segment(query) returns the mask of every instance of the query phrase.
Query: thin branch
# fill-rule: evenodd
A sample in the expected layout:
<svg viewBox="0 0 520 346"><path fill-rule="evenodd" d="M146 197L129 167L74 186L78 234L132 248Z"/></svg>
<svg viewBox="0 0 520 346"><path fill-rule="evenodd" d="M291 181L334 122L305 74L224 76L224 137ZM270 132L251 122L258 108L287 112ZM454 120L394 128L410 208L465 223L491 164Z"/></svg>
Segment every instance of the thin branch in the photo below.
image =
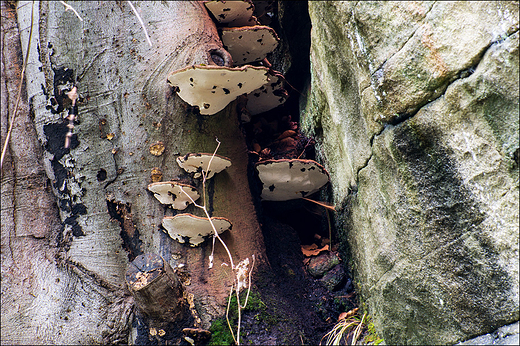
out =
<svg viewBox="0 0 520 346"><path fill-rule="evenodd" d="M136 9L133 5L131 1L127 1L129 5L133 11L137 18L144 32L148 43L150 47L152 47L152 43L149 36L145 25L141 18Z"/></svg>
<svg viewBox="0 0 520 346"><path fill-rule="evenodd" d="M325 208L330 210L335 211L335 206L326 202L321 201L317 201L304 197L302 197L302 199L316 204L321 206Z"/></svg>
<svg viewBox="0 0 520 346"><path fill-rule="evenodd" d="M73 13L77 16L80 21L84 21L83 20L77 11L71 6L64 1L58 1L66 7L66 11L69 10L73 11Z"/></svg>
<svg viewBox="0 0 520 346"><path fill-rule="evenodd" d="M22 89L24 76L28 60L31 44L33 31L34 21L34 0L31 9L31 23L28 42L27 45L27 50L20 77L20 85L19 83L18 93L12 120L11 120L2 151L0 162L0 171L2 171L3 163L7 149L13 127L17 113L21 96Z"/></svg>

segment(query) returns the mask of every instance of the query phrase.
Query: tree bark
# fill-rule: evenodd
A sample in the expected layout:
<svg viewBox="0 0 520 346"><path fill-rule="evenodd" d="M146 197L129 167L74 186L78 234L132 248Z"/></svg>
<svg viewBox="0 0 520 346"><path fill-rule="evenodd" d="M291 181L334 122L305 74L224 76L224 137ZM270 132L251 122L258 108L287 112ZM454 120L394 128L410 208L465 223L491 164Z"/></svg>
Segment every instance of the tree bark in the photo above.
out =
<svg viewBox="0 0 520 346"><path fill-rule="evenodd" d="M171 239L160 227L162 218L175 212L162 206L146 188L151 181L152 168L160 168L164 180L191 179L175 162L176 157L191 152L214 152L217 137L222 143L218 153L232 159L232 166L210 180L207 205L214 216L227 217L233 224L233 230L222 235L236 262L255 254L257 266L266 263L262 234L256 217L247 179L247 150L233 103L215 116L198 116L167 86L166 77L171 71L193 64L215 64L211 55L217 55L228 65L232 62L218 36L216 28L201 2L134 2L151 38L152 47L148 46L144 32L127 2L68 2L78 13L83 21L59 2L19 2L16 9L11 3L2 2L2 144L13 111L22 63L29 38L31 43L26 73L26 86L14 128L2 174L2 343L31 344L79 344L128 342L134 310L133 300L125 283L125 272L130 261L142 253L160 254L180 276L185 290L194 297L194 305L202 321L194 327L208 328L212 319L223 314L233 278L226 252L216 243L214 268L208 269L211 240L194 249ZM64 148L69 105L64 93L74 85L79 90L78 112L70 148ZM151 155L149 147L160 140L167 148L161 156ZM191 205L186 211L203 217L200 210ZM29 36L33 6L33 34Z"/></svg>

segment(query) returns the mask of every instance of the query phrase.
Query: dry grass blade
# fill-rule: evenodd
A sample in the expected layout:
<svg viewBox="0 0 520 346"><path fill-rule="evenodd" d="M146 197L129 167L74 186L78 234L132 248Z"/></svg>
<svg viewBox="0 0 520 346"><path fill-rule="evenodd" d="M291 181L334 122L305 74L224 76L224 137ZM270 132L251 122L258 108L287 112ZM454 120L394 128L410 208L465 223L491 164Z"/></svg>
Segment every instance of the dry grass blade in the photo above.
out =
<svg viewBox="0 0 520 346"><path fill-rule="evenodd" d="M366 316L366 312L361 319L360 321L358 316L351 316L348 318L343 318L334 326L332 330L325 334L322 340L326 337L325 345L340 345L343 339L345 344L352 345L356 345L357 342L361 334L365 327L364 323L367 315Z"/></svg>

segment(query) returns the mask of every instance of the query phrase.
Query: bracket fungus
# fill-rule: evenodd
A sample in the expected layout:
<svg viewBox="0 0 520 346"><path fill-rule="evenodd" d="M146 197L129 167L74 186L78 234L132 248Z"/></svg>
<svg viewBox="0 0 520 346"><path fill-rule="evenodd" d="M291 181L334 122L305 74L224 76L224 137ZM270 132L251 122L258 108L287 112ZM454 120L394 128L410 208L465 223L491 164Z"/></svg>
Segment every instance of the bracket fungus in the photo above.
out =
<svg viewBox="0 0 520 346"><path fill-rule="evenodd" d="M200 196L196 188L190 185L185 184L173 181L168 181L164 182L158 182L152 183L148 185L148 190L154 193L154 196L163 204L170 204L173 209L183 210L191 203L191 199L193 199L193 201L197 200ZM188 197L188 194L191 198Z"/></svg>
<svg viewBox="0 0 520 346"><path fill-rule="evenodd" d="M208 236L214 233L212 226L208 218L200 217L190 214L178 214L171 217L168 216L163 218L162 225L167 230L170 237L181 243L185 243L185 239L187 236L190 246L194 247L200 244L204 241L204 237ZM216 229L219 234L232 228L232 224L228 219L221 217L212 217L211 220Z"/></svg>
<svg viewBox="0 0 520 346"><path fill-rule="evenodd" d="M194 178L198 178L202 176L202 171L208 172L207 173L206 179L212 178L214 174L222 171L231 166L231 160L223 156L210 154L206 153L189 153L184 156L179 156L176 160L179 166L189 173L195 173ZM209 172L208 167L210 167Z"/></svg>
<svg viewBox="0 0 520 346"><path fill-rule="evenodd" d="M282 159L278 160L267 160L256 163L255 167L259 174L259 178L263 184L263 189L261 195L262 200L277 201L283 201L301 198L305 197L317 191L329 181L329 175L322 165L313 160L295 159Z"/></svg>
<svg viewBox="0 0 520 346"><path fill-rule="evenodd" d="M168 82L171 86L176 87L179 97L188 103L192 106L198 106L201 115L212 115L223 109L239 95L246 94L260 87L268 82L268 68L264 67L246 66L234 68L222 66L193 65L173 72L168 76Z"/></svg>
<svg viewBox="0 0 520 346"><path fill-rule="evenodd" d="M224 24L229 23L229 25L234 25L233 22L237 21L247 21L253 16L254 6L250 0L228 1L214 0L212 1L208 1L204 3L206 7L213 15L219 23Z"/></svg>
<svg viewBox="0 0 520 346"><path fill-rule="evenodd" d="M221 36L223 44L232 57L234 64L240 65L261 60L265 58L267 54L271 52L277 47L279 39L274 30L267 26L260 26L250 26L231 28L222 28Z"/></svg>
<svg viewBox="0 0 520 346"><path fill-rule="evenodd" d="M256 90L247 95L248 100L246 108L251 115L256 115L273 109L284 103L288 97L288 93L284 88L283 77L275 74L269 74L269 82Z"/></svg>

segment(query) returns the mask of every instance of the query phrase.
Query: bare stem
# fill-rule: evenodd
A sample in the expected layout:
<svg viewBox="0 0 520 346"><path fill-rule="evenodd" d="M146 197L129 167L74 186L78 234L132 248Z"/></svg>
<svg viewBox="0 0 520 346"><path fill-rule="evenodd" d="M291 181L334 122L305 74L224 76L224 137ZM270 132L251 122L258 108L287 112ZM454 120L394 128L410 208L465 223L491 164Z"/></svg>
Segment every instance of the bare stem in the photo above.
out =
<svg viewBox="0 0 520 346"><path fill-rule="evenodd" d="M77 11L71 6L64 1L60 1L60 3L64 5L66 8L66 10L70 10L74 12L73 13L77 16L80 21L84 21L83 20Z"/></svg>

